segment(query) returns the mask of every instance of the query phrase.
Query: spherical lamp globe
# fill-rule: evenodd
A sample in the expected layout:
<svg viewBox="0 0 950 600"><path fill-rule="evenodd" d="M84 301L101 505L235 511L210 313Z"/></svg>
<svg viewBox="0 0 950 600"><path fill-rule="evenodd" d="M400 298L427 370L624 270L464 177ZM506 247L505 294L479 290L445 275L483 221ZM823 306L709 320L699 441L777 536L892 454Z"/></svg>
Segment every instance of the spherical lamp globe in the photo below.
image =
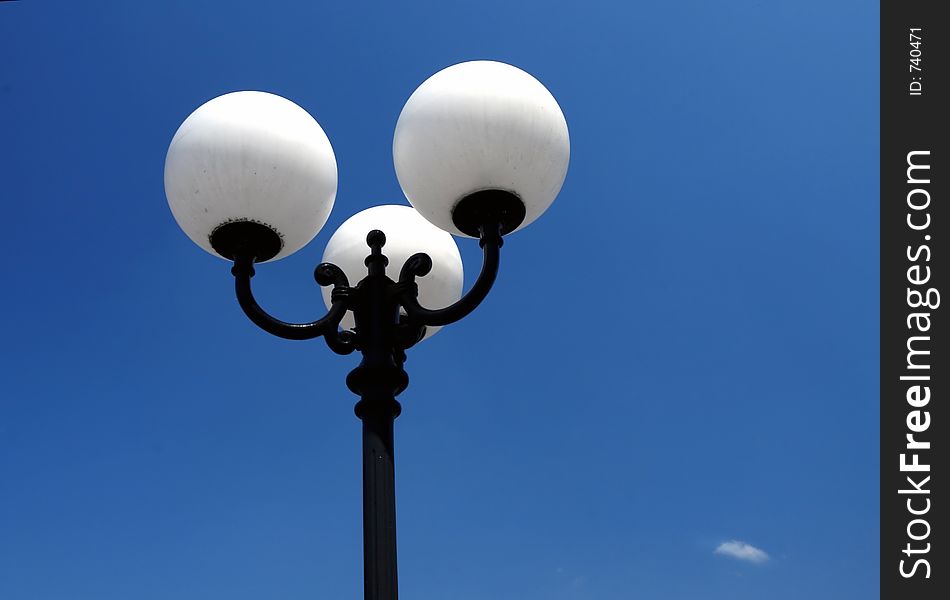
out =
<svg viewBox="0 0 950 600"><path fill-rule="evenodd" d="M337 186L337 166L332 147L321 126L303 109L285 98L265 92L242 91L223 95L206 102L186 118L173 137L166 156L164 176L166 194L170 208L178 224L195 243L211 253L233 261L237 251L252 252L257 262L279 259L291 254L307 244L325 224L334 202Z"/></svg>
<svg viewBox="0 0 950 600"><path fill-rule="evenodd" d="M508 64L492 61L474 61L453 65L431 76L409 98L398 119L393 142L394 165L399 182L409 202L428 220L443 230L459 235L478 236L478 220L487 210L502 213L502 233L508 233L530 224L550 206L561 188L568 167L570 148L567 124L558 103L544 85L528 73Z"/></svg>
<svg viewBox="0 0 950 600"><path fill-rule="evenodd" d="M352 216L339 227L328 242L322 261L335 264L343 270L351 284L355 285L368 274L364 260L371 253L366 241L367 235L371 230L380 230L386 235L386 242L381 252L390 260L386 270L388 277L396 280L404 263L413 254L424 252L432 259L432 269L428 274L416 280L419 290L418 300L422 306L432 309L444 308L460 299L463 285L463 266L460 253L453 237L425 220L411 206L381 205L364 210ZM341 323L342 329L351 329L354 325L353 314L348 312ZM331 302L331 288L322 288L324 300L328 308ZM441 327L427 327L426 338L430 337Z"/></svg>

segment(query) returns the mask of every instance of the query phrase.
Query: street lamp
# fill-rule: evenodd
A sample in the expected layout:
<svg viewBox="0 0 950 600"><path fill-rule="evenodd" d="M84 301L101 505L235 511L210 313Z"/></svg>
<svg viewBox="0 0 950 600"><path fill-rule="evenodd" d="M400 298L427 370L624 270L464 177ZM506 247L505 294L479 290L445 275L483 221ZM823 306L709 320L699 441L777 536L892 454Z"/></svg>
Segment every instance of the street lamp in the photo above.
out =
<svg viewBox="0 0 950 600"><path fill-rule="evenodd" d="M325 224L335 199L338 173L333 150L323 128L304 110L285 98L262 92L234 92L211 100L194 111L181 125L170 144L165 163L165 190L173 215L186 234L206 251L233 262L236 294L242 310L259 327L279 337L299 340L323 337L331 351L344 355L359 350L363 360L346 378L347 387L361 398L354 409L363 426L364 597L368 600L397 599L393 449L393 422L402 409L395 397L408 386L404 352L442 327L465 317L483 301L495 281L504 236L531 223L549 207L560 190L569 162L569 138L566 122L556 100L539 81L516 67L493 61L473 61L450 66L430 77L410 96L397 121L393 144L394 165L401 188L412 206L377 206L354 215L335 232L315 273L329 311L311 323L287 323L270 316L257 303L250 288L255 264L283 258L305 246ZM468 292L462 296L462 260L452 235L477 238L484 254L481 272ZM387 277L387 265L398 279Z"/></svg>

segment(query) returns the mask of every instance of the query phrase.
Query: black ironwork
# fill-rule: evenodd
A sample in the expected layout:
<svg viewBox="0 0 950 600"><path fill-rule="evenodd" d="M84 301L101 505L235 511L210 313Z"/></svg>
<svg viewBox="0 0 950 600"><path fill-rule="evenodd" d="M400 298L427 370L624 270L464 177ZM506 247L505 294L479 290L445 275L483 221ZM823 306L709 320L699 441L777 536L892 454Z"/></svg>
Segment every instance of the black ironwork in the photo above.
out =
<svg viewBox="0 0 950 600"><path fill-rule="evenodd" d="M504 234L514 230L524 220L525 208L516 195L498 190L486 190L461 200L452 214L458 229L478 238L483 251L483 268L470 290L456 304L433 310L419 305L416 278L426 276L433 266L429 256L421 252L407 259L396 282L385 274L389 260L382 252L386 239L383 231L373 230L366 236L370 252L365 261L368 275L352 288L342 270L329 262L318 265L314 274L317 283L324 287L332 285L331 306L325 316L310 323L286 323L264 312L253 297L250 281L254 274L254 263L272 258L280 251L279 237L265 225L249 222L230 223L218 228L212 235L212 245L221 255L234 260L235 292L242 309L252 322L271 334L288 339L302 340L323 336L330 349L339 354L361 351L362 361L346 378L347 387L360 397L354 412L362 422L363 466L364 600L397 600L397 585L393 440L393 424L402 407L395 397L408 387L408 376L403 367L407 350L423 338L426 326L443 326L467 316L485 299L496 278ZM354 312L355 326L351 331L340 331L340 322L348 310Z"/></svg>
<svg viewBox="0 0 950 600"><path fill-rule="evenodd" d="M283 246L283 241L277 231L265 224L256 221L242 220L223 223L214 229L209 237L209 241L216 252L227 259L235 260L239 250L253 251L255 261L260 262L269 260L278 254Z"/></svg>
<svg viewBox="0 0 950 600"><path fill-rule="evenodd" d="M495 189L486 189L471 194L461 199L455 206L452 213L453 222L459 230L466 234L476 238L480 236L480 227L490 222L497 222L500 226L501 234L505 235L512 232L524 221L526 214L525 205L517 194L505 190Z"/></svg>

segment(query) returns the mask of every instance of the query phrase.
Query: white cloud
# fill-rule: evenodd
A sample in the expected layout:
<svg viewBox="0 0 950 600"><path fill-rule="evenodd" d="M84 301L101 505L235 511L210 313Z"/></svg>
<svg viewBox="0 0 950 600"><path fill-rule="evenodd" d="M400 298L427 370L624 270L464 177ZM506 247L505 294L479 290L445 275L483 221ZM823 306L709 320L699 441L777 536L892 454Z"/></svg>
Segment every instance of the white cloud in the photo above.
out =
<svg viewBox="0 0 950 600"><path fill-rule="evenodd" d="M722 542L714 551L715 554L723 555L754 563L763 563L770 559L768 554L764 551L747 543L735 540Z"/></svg>

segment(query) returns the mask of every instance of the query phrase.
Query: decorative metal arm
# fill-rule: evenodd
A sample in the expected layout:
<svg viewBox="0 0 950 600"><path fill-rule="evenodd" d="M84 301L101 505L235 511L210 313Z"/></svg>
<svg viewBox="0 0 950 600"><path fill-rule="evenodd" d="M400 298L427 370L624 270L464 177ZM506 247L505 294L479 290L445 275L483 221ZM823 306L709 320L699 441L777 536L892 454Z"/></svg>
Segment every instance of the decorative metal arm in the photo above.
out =
<svg viewBox="0 0 950 600"><path fill-rule="evenodd" d="M479 227L479 243L483 250L483 265L478 277L470 290L457 302L445 308L432 310L423 307L418 303L415 277L422 277L429 273L432 267L431 257L423 253L415 254L408 259L401 270L399 280L405 291L400 296L400 303L405 310L409 321L428 326L439 326L451 324L470 314L485 298L492 287L497 275L500 258L500 249L503 243L500 223L494 223Z"/></svg>
<svg viewBox="0 0 950 600"><path fill-rule="evenodd" d="M356 286L350 287L347 277L339 267L329 263L320 264L313 273L317 283L324 287L333 285L330 309L324 317L311 323L299 324L281 321L266 313L253 298L251 285L256 257L263 256L261 238L267 240L269 231L244 225L226 230L217 238L222 256L233 257L236 294L241 307L250 320L267 332L286 339L302 340L322 336L332 351L343 355L359 349L363 361L347 376L347 387L361 397L354 410L363 423L364 598L368 600L396 600L397 594L393 439L393 422L402 409L395 397L408 386L408 376L403 367L408 349L424 337L427 326L440 326L456 322L471 313L485 298L492 287L498 272L503 233L515 228L524 214L506 223L494 214L506 215L505 211L480 211L472 209L469 227L460 227L461 231L477 236L484 255L481 272L470 290L453 305L433 311L419 305L416 278L426 276L433 267L431 258L423 253L413 254L402 267L398 282L385 275L388 258L381 252L387 238L381 230L368 232L366 242L372 252L364 261L368 273ZM347 311L353 311L355 327L349 331L340 331L339 326ZM281 246L272 243L268 250L273 257Z"/></svg>
<svg viewBox="0 0 950 600"><path fill-rule="evenodd" d="M261 308L253 296L251 285L251 279L255 273L253 255L242 253L235 256L232 272L235 278L235 290L240 306L251 321L267 332L282 338L296 340L312 339L327 334L327 342L333 350L344 354L353 350L345 348L347 340L338 336L337 328L347 309L347 299L349 288L348 280L342 270L333 264L325 263L318 266L314 275L318 284L324 286L335 285L332 305L325 317L309 323L290 323L274 318Z"/></svg>

